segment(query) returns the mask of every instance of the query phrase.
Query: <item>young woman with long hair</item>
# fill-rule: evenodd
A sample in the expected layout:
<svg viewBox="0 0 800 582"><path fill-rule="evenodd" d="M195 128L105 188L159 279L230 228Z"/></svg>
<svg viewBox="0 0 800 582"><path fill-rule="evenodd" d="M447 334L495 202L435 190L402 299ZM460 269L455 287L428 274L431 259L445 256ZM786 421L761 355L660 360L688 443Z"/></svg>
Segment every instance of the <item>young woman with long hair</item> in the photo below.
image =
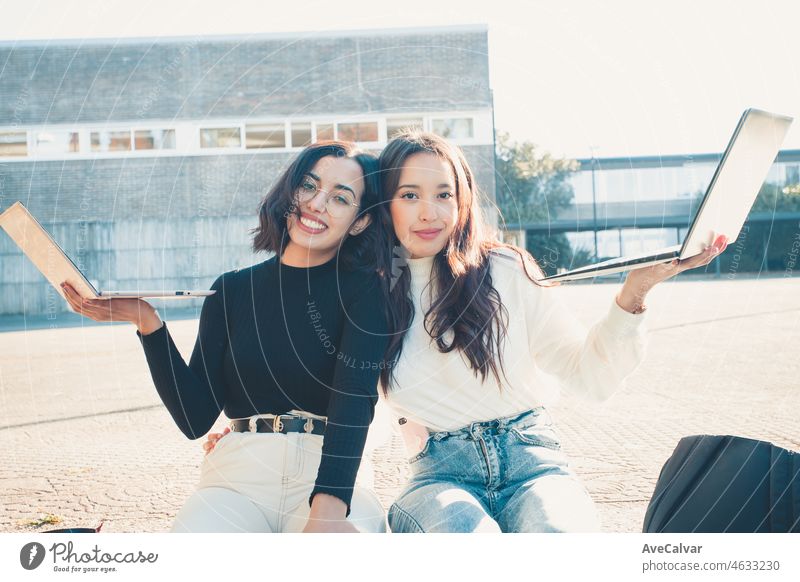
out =
<svg viewBox="0 0 800 582"><path fill-rule="evenodd" d="M177 349L166 326L150 303L135 299L86 300L64 285L72 309L97 321L129 321L135 324L157 391L181 431L192 440L206 434L224 410L232 428L202 462L200 482L175 519L172 532L384 531L386 515L374 494L355 485L368 428L378 396L379 365L387 345L387 315L378 268L387 261L379 256L386 237L377 218L377 159L344 142L321 142L307 147L291 163L259 205L259 226L253 230L253 250L276 253L270 258L251 267L224 273L210 287L216 292L203 302L197 340L188 366Z"/></svg>
<svg viewBox="0 0 800 582"><path fill-rule="evenodd" d="M645 296L654 285L682 271L707 264L726 244L723 236L702 254L684 261L631 271L606 313L587 333L558 298L558 290L537 283L542 274L528 251L498 241L482 218L480 196L471 170L460 149L434 134L411 130L393 139L380 154L382 219L393 236L395 280L391 281L390 336L380 387L416 453L409 459L413 476L389 510L389 525L394 532L470 532L474 531L541 532L599 531L599 524L593 502L562 451L558 433L548 410L559 390L546 376L555 376L568 391L599 402L609 397L642 360L645 342L642 326Z"/></svg>

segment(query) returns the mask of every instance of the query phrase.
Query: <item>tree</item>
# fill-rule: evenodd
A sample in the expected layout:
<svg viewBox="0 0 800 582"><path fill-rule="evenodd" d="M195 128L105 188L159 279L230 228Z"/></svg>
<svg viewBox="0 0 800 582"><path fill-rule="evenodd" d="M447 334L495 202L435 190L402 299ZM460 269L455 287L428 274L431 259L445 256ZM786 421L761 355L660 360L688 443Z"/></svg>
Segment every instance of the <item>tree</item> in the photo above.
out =
<svg viewBox="0 0 800 582"><path fill-rule="evenodd" d="M496 200L504 223L546 223L555 219L558 212L574 204L574 191L568 179L579 167L579 163L574 160L554 158L550 153L539 150L536 145L528 141L520 143L512 142L507 133L498 133L496 141L496 155L495 168L497 179ZM564 233L549 235L538 235L526 236L527 248L547 273L553 273L559 267L570 267L576 257Z"/></svg>
<svg viewBox="0 0 800 582"><path fill-rule="evenodd" d="M795 193L797 185L782 185L768 182L763 184L749 214L772 214L772 220L768 222L755 222L747 218L736 241L731 242L727 250L719 259L721 272L731 278L740 272L784 271L792 270L796 260L800 227L796 220L788 220L780 215L800 211L800 197ZM695 198L695 208L705 192L699 192Z"/></svg>

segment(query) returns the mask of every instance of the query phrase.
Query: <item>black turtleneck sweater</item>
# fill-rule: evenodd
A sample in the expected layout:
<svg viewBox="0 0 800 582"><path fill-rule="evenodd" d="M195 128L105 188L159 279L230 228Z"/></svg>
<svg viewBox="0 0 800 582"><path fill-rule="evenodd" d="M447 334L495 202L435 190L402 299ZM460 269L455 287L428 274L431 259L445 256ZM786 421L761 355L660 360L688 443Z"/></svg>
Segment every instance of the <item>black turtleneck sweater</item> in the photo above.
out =
<svg viewBox="0 0 800 582"><path fill-rule="evenodd" d="M228 418L242 418L257 414L281 414L294 409L328 417L320 467L310 501L318 491L338 497L347 504L349 514L354 483L377 398L377 388L380 366L388 341L388 329L376 275L344 271L335 258L322 265L309 268L288 267L275 256L253 267L224 273L210 287L217 292L203 300L198 335L188 367L176 347L165 324L158 330L143 337L137 330L158 393L181 431L192 440L205 435L223 410Z"/></svg>

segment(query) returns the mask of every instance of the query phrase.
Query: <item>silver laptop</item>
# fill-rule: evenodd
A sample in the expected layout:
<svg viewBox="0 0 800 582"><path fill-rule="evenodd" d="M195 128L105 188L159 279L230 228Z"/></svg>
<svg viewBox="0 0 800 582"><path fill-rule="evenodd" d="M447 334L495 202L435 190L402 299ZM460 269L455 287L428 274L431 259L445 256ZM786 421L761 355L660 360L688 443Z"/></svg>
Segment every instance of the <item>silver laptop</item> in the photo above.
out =
<svg viewBox="0 0 800 582"><path fill-rule="evenodd" d="M661 263L666 263L678 258L682 260L702 253L705 246L712 244L714 235L726 235L730 244L737 238L794 118L750 108L743 113L711 180L701 203L682 244L677 245L642 254L604 261L543 278L543 280L558 281L573 280L607 275Z"/></svg>
<svg viewBox="0 0 800 582"><path fill-rule="evenodd" d="M19 200L0 215L0 225L60 294L64 298L60 284L66 280L82 297L94 299L109 298L187 298L212 295L216 292L211 290L143 291L98 291L24 205Z"/></svg>

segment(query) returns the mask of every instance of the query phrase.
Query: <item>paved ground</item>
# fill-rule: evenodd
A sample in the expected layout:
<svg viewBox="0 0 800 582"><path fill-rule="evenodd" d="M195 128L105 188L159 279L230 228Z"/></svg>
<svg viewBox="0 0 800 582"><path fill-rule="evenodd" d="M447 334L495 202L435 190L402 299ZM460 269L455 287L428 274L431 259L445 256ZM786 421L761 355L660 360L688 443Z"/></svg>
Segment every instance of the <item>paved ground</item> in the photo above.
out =
<svg viewBox="0 0 800 582"><path fill-rule="evenodd" d="M553 411L568 453L599 508L605 532L638 532L661 466L682 436L693 434L735 434L769 441L788 448L800 449L800 357L800 279L731 280L724 277L719 280L686 280L660 285L649 300L650 343L646 360L628 381L626 387L600 407L565 397ZM105 532L166 531L182 501L192 492L202 454L198 442L187 441L174 426L167 412L160 405L132 325L63 327L70 318L58 318L59 328L0 332L0 428L0 531L15 532L36 529L23 524L49 513L61 517L65 526L94 526L105 519ZM395 436L373 453L376 490L387 507L408 474L401 442ZM616 291L617 285L574 285L559 289L583 321L590 323L606 309ZM195 337L198 321L185 318L170 325L178 346L188 359ZM20 321L7 320L5 328L19 327Z"/></svg>

